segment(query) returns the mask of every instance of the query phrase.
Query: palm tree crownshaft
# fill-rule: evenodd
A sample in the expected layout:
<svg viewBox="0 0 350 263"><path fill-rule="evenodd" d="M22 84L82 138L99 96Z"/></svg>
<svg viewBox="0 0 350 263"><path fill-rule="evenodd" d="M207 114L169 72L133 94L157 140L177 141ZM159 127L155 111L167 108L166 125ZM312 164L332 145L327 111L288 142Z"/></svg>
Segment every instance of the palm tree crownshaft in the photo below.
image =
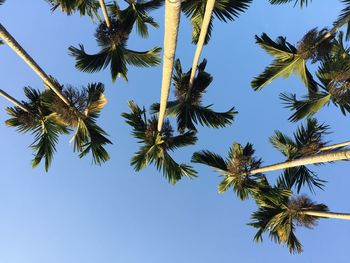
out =
<svg viewBox="0 0 350 263"><path fill-rule="evenodd" d="M4 97L6 99L24 111L28 113L30 113L30 110L24 105L17 100L1 89L0 90L0 96Z"/></svg>
<svg viewBox="0 0 350 263"><path fill-rule="evenodd" d="M165 115L171 82L175 54L177 41L178 31L180 21L181 5L181 0L166 0L165 5L165 18L164 41L164 50L163 61L162 78L162 82L160 102L160 108L159 115L158 126L157 128L159 132L161 131Z"/></svg>
<svg viewBox="0 0 350 263"><path fill-rule="evenodd" d="M350 214L346 213L329 212L311 211L303 211L302 213L306 215L318 217L329 218L337 219L350 220Z"/></svg>
<svg viewBox="0 0 350 263"><path fill-rule="evenodd" d="M193 85L200 57L204 44L208 29L216 0L208 0L206 5L205 12L202 25L200 34L195 53L192 66L190 78L189 83L189 88L191 89Z"/></svg>
<svg viewBox="0 0 350 263"><path fill-rule="evenodd" d="M14 52L24 60L28 65L49 87L63 102L69 106L71 106L71 104L68 100L63 94L57 87L51 79L40 67L33 59L20 45L11 35L0 22L0 36Z"/></svg>
<svg viewBox="0 0 350 263"><path fill-rule="evenodd" d="M110 22L108 14L105 3L104 4L104 0L99 0L99 1L103 14L107 27L110 28L111 25Z"/></svg>
<svg viewBox="0 0 350 263"><path fill-rule="evenodd" d="M330 162L342 160L346 160L350 159L350 150L342 150L342 151L322 153L306 157L293 160L263 167L249 171L249 174L255 174L278 170L283 169L295 167L304 165L322 163L326 162Z"/></svg>

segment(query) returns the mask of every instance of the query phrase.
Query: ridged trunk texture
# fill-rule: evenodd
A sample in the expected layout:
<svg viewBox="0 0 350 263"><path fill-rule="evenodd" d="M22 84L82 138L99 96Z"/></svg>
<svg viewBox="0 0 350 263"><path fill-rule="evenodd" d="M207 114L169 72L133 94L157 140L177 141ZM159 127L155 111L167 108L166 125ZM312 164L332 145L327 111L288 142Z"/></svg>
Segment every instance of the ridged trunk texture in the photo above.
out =
<svg viewBox="0 0 350 263"><path fill-rule="evenodd" d="M208 0L206 5L205 12L202 25L201 28L200 34L197 45L193 61L190 78L189 83L190 90L192 88L194 81L195 76L200 58L201 53L203 49L210 22L216 0Z"/></svg>
<svg viewBox="0 0 350 263"><path fill-rule="evenodd" d="M161 131L165 115L171 82L174 63L174 60L177 42L178 30L180 21L181 5L181 0L165 0L165 6L164 43L163 65L162 74L162 81L160 101L160 106L158 124L158 131Z"/></svg>

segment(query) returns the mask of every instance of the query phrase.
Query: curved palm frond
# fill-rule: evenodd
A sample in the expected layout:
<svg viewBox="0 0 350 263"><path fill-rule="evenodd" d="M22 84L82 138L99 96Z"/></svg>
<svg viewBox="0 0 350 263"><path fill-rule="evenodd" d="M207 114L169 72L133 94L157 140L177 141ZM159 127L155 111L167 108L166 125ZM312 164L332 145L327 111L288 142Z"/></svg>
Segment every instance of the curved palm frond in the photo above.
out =
<svg viewBox="0 0 350 263"><path fill-rule="evenodd" d="M98 14L98 11L100 7L99 2L96 0L47 0L52 7L51 10L54 11L59 7L60 7L61 11L66 13L67 15L71 15L75 12L77 11L79 12L81 16L87 15L93 19L94 21L96 16L100 21L100 18Z"/></svg>
<svg viewBox="0 0 350 263"><path fill-rule="evenodd" d="M309 3L310 2L313 0L269 0L270 4L274 5L278 5L283 4L294 2L294 8L299 2L300 8L307 7Z"/></svg>
<svg viewBox="0 0 350 263"><path fill-rule="evenodd" d="M339 28L345 25L347 26L346 37L347 42L350 38L350 1L348 0L341 0L341 2L345 4L345 6L342 10L338 18L334 23L333 26L337 28Z"/></svg>
<svg viewBox="0 0 350 263"><path fill-rule="evenodd" d="M207 44L209 41L212 33L213 27L213 20L215 15L219 20L225 22L232 21L236 18L248 8L252 1L253 0L216 0L215 5L213 11L214 17L213 15L209 24L208 30L204 44ZM191 19L192 29L192 43L197 44L199 37L204 17L206 4L207 0L200 0L196 1L186 1L182 3L182 10L185 14L185 15Z"/></svg>
<svg viewBox="0 0 350 263"><path fill-rule="evenodd" d="M298 49L286 41L286 38L280 37L274 42L267 34L263 33L261 37L256 36L256 41L258 45L262 48L269 54L275 57L274 61L258 76L253 80L251 84L254 90L260 90L275 79L279 77L287 78L294 72L298 76L299 76L309 91L309 93L317 91L317 85L308 69L307 69L305 61L305 54L299 54Z"/></svg>
<svg viewBox="0 0 350 263"><path fill-rule="evenodd" d="M165 121L161 132L158 132L157 127L158 119L154 116L148 119L147 118L145 109L142 109L132 101L129 102L130 113L123 113L122 116L126 119L126 123L130 125L133 129L132 133L134 137L138 139L138 143L142 144L138 152L135 153L131 160L131 164L137 172L151 164L155 165L158 170L163 170L163 175L170 183L174 184L184 176L191 178L196 177L196 172L192 167L185 164L178 163L170 156L169 152L185 146L194 145L197 140L195 133L190 131L180 135L176 136L173 135L173 130L168 120Z"/></svg>

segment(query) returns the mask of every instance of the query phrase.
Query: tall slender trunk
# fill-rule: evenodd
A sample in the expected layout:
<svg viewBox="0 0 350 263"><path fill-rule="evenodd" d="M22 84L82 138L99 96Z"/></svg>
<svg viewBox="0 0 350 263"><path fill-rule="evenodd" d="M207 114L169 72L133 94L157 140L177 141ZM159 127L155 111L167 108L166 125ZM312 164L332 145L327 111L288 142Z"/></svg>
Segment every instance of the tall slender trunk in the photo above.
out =
<svg viewBox="0 0 350 263"><path fill-rule="evenodd" d="M164 47L163 62L162 77L162 81L160 101L160 106L158 124L158 131L161 131L165 115L171 82L175 53L176 49L178 32L180 20L181 6L181 0L165 0L165 18Z"/></svg>
<svg viewBox="0 0 350 263"><path fill-rule="evenodd" d="M327 146L321 148L320 151L326 151L334 149L339 148L345 147L350 145L350 141L346 141L346 142L335 144Z"/></svg>
<svg viewBox="0 0 350 263"><path fill-rule="evenodd" d="M102 10L104 18L105 21L108 28L110 28L110 22L108 14L104 0L99 0L100 6Z"/></svg>
<svg viewBox="0 0 350 263"><path fill-rule="evenodd" d="M317 217L330 218L337 219L350 220L350 214L346 213L328 212L310 211L303 211L303 215L304 214Z"/></svg>
<svg viewBox="0 0 350 263"><path fill-rule="evenodd" d="M1 89L0 90L0 96L4 97L6 99L12 103L16 106L20 108L24 111L28 113L31 113L29 109L23 104L17 100Z"/></svg>
<svg viewBox="0 0 350 263"><path fill-rule="evenodd" d="M26 62L31 69L35 72L52 91L66 104L71 107L73 107L72 106L68 100L61 91L55 84L52 80L40 67L33 59L20 45L11 35L0 22L0 36L13 51Z"/></svg>
<svg viewBox="0 0 350 263"><path fill-rule="evenodd" d="M191 89L193 85L195 76L201 53L203 48L211 18L215 4L216 0L207 0L206 9L205 7L205 12L199 38L196 49L193 61L190 78L189 83L189 89Z"/></svg>
<svg viewBox="0 0 350 263"><path fill-rule="evenodd" d="M337 161L342 160L346 160L350 159L350 151L348 148L347 150L343 150L334 152L329 152L321 153L314 155L290 161L275 164L263 167L256 169L250 171L249 174L254 174L267 172L272 171L289 168L305 165L329 162Z"/></svg>

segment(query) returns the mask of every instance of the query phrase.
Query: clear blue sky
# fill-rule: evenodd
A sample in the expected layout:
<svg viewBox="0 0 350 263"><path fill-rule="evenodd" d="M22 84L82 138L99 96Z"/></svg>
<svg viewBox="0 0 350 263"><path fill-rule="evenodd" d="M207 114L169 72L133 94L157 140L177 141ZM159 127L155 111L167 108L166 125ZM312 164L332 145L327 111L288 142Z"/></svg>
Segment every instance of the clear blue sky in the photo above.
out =
<svg viewBox="0 0 350 263"><path fill-rule="evenodd" d="M112 159L101 167L91 165L91 158L80 159L74 153L68 137L62 137L51 170L45 174L43 167L31 169L31 151L27 146L33 141L30 135L20 135L13 129L1 125L0 218L0 263L72 263L119 262L123 263L236 262L243 260L247 263L260 262L348 262L349 222L322 219L315 230L298 229L297 233L306 251L300 255L289 255L287 248L271 242L267 236L261 245L252 241L255 230L247 226L251 214L256 208L253 201L239 202L231 191L220 196L216 189L220 179L217 174L206 167L195 165L200 175L196 180L182 180L175 186L170 185L153 166L136 174L129 165L130 157L139 147L130 135L130 129L119 115L127 110L127 100L132 99L141 105L148 106L159 99L161 80L161 67L149 69L130 68L128 85L121 78L113 85L108 70L94 74L82 73L74 69L74 59L67 54L67 47L83 43L90 52L98 50L93 35L96 26L87 18L80 18L79 14L69 17L57 11L53 15L45 1L8 0L0 9L1 22L46 71L63 82L78 86L97 81L105 82L108 103L99 122L109 133L115 145L108 147ZM225 110L234 105L240 113L231 127L219 130L206 128L200 129L198 145L174 153L178 161L189 162L192 152L206 148L225 155L234 140L243 144L249 141L255 145L257 155L263 158L265 164L282 161L283 157L267 142L275 128L289 134L298 126L287 121L290 112L282 106L277 95L284 90L304 95L306 90L297 78L276 81L260 92L253 92L249 82L272 60L254 42L254 35L266 32L273 38L284 34L293 44L307 31L315 27L330 26L343 6L337 0L315 1L305 10L288 6L269 6L267 0L255 1L248 11L233 23L225 24L216 21L212 39L202 56L208 59L207 71L213 74L214 80L204 100L207 104L214 103L217 110ZM43 89L42 81L7 47L3 45L0 49L0 87L19 99L24 99L22 88L28 86ZM328 204L331 210L350 212L348 197L349 163L343 162L315 168L321 178L329 181L325 192L317 191L312 199ZM328 123L335 132L327 137L333 142L349 140L348 120L332 106L317 115L319 121ZM159 30L151 30L149 39L145 40L133 34L129 42L130 47L141 51L163 43L163 9L151 13L160 25ZM185 71L190 67L195 47L191 44L189 22L182 16L177 54L181 58ZM7 119L4 108L11 105L0 99L0 123ZM271 173L267 175L274 180L280 173Z"/></svg>

